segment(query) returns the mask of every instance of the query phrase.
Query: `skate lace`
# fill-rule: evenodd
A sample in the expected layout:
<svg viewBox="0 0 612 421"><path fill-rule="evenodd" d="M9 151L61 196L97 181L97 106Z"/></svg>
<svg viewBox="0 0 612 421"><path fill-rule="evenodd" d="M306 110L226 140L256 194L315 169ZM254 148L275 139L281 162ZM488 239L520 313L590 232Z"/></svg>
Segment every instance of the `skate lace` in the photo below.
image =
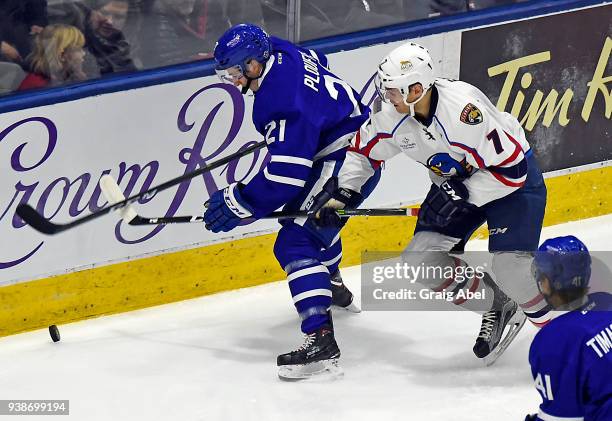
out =
<svg viewBox="0 0 612 421"><path fill-rule="evenodd" d="M313 334L304 334L304 343L294 352L298 352L308 348L314 343L316 337L316 333L311 333Z"/></svg>
<svg viewBox="0 0 612 421"><path fill-rule="evenodd" d="M497 316L495 311L489 311L483 315L481 328L478 337L485 340L489 340L491 336L494 327L497 320Z"/></svg>

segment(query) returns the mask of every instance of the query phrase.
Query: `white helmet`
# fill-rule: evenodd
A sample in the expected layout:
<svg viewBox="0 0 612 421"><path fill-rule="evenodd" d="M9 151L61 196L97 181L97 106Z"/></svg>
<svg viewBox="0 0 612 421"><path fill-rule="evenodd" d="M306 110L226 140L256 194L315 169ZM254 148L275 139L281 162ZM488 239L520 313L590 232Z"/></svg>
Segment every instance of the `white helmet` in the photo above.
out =
<svg viewBox="0 0 612 421"><path fill-rule="evenodd" d="M414 105L423 98L425 94L433 85L435 80L432 60L428 50L424 47L413 42L409 42L395 49L390 53L380 62L374 82L379 95L383 101L389 102L385 95L387 90L391 88L397 88L404 99L404 103L410 107L410 114L414 116ZM406 101L409 93L409 87L419 82L423 88L423 94L417 99L410 103Z"/></svg>

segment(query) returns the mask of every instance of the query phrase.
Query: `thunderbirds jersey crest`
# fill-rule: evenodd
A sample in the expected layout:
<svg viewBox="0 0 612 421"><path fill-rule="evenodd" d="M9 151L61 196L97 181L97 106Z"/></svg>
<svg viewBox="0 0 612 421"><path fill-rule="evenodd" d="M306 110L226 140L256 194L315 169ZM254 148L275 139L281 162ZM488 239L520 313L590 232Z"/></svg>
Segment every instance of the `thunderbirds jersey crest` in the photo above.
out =
<svg viewBox="0 0 612 421"><path fill-rule="evenodd" d="M340 186L358 191L377 165L402 152L428 168L435 182L441 183L442 178L460 177L469 191L469 201L478 206L503 197L522 186L525 182L528 168L526 158L531 152L523 130L518 121L508 113L500 112L480 90L465 82L437 79L432 90L430 117L427 121L420 121L406 114L400 114L391 105L372 115L356 136L340 174Z"/></svg>
<svg viewBox="0 0 612 421"><path fill-rule="evenodd" d="M538 332L531 345L529 358L535 385L543 399L538 416L538 420L561 420L607 421L612 419L612 301L608 293L590 294L590 300L579 310L569 312L554 319Z"/></svg>
<svg viewBox="0 0 612 421"><path fill-rule="evenodd" d="M344 159L351 138L369 116L369 108L361 103L361 98L349 85L328 70L326 57L311 50L303 49L283 40L271 37L273 53L266 64L263 76L259 80L260 87L255 94L253 113L253 122L257 130L265 137L271 157L265 169L254 177L242 191L242 196L255 209L254 216L261 217L275 210L296 196L305 184L314 162L323 159Z"/></svg>

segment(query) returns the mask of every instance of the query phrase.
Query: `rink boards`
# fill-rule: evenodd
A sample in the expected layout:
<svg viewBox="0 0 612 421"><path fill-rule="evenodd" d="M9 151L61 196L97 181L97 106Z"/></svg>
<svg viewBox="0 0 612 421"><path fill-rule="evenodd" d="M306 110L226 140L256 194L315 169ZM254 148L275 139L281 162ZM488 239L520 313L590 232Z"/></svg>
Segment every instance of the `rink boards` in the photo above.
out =
<svg viewBox="0 0 612 421"><path fill-rule="evenodd" d="M270 221L259 222L224 236L213 235L198 225L139 229L119 224L117 216L109 216L54 237L43 237L12 216L19 200L40 205L47 216L59 222L94 211L105 204L95 184L101 174L110 172L128 194L145 189L232 152L247 141L260 139L250 122L250 103L219 84L213 77L204 77L0 115L0 146L3 152L1 190L0 228L2 233L0 282L0 336L41 327L196 297L221 291L246 287L285 278L271 252L278 224ZM609 120L612 109L605 79L612 41L606 32L592 39L591 48L580 46L588 55L581 68L574 66L569 88L546 74L555 74L555 54L549 52L549 69L534 69L532 86L507 86L497 72L489 85L476 70L465 74L464 57L474 45L465 46L462 30L419 38L432 52L442 76L469 80L471 74L493 100L505 100L504 109L515 111L527 127L527 136L547 165L548 202L545 224L549 225L612 213ZM136 208L146 216L200 213L207 194L228 183L253 174L266 162L263 154L246 157L237 164L141 202ZM368 250L400 251L410 239L415 218L353 218L343 232L344 266L358 264L361 252ZM423 168L400 158L389 163L378 191L367 203L370 207L418 204L428 187L428 178ZM362 92L365 101L372 100L371 71L377 59L402 42L398 41L330 55L333 70ZM525 51L532 39L521 40L523 51L514 51L517 60L542 53L541 48ZM592 9L608 21L610 6ZM508 56L498 58L486 56L493 63L507 63ZM495 73L495 65L480 69L482 74ZM521 93L524 97L524 108L518 103ZM484 228L475 235L487 236ZM469 35L488 28L464 32ZM538 91L543 99L537 107Z"/></svg>
<svg viewBox="0 0 612 421"><path fill-rule="evenodd" d="M268 234L239 240L119 263L0 288L3 315L0 320L0 336L36 328L162 304L283 279L285 275L273 257L272 250L275 234ZM608 193L612 187L612 167L603 167L598 169L559 176L547 179L548 201L545 226L612 213L612 203ZM401 251L410 239L415 223L414 218L372 218L352 219L343 231L342 239L344 248L343 266L359 264L361 253L368 250L389 251ZM482 228L474 235L479 238L487 237L487 231Z"/></svg>

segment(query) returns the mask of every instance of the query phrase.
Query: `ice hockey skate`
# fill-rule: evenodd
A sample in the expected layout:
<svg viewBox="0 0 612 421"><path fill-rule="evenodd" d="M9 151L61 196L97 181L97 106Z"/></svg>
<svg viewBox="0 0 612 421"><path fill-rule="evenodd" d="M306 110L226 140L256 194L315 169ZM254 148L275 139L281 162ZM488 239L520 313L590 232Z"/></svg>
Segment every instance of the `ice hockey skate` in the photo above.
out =
<svg viewBox="0 0 612 421"><path fill-rule="evenodd" d="M339 270L332 275L331 280L332 304L338 307L343 308L348 311L356 313L360 313L361 311L359 300L344 284Z"/></svg>
<svg viewBox="0 0 612 421"><path fill-rule="evenodd" d="M526 321L526 317L515 302L505 294L489 279L488 283L492 285L495 294L493 308L489 311L483 314L482 319L481 328L473 349L474 354L479 358L483 359L486 366L492 365L504 352L515 338Z"/></svg>
<svg viewBox="0 0 612 421"><path fill-rule="evenodd" d="M341 376L343 373L338 363L340 355L340 351L335 340L333 329L330 325L325 325L313 333L304 335L306 340L297 350L277 356L278 375L281 380L290 381L295 381L315 378L335 378Z"/></svg>

